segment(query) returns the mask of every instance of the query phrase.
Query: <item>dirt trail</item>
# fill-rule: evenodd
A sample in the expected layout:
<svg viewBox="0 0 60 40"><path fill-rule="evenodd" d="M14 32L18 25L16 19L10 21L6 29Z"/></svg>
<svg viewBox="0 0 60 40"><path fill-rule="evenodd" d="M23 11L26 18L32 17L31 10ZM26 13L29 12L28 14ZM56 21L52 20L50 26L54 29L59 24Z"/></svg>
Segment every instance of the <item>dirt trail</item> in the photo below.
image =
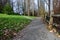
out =
<svg viewBox="0 0 60 40"><path fill-rule="evenodd" d="M60 38L56 37L53 33L51 33L47 30L46 25L42 22L41 18L37 17L39 18L34 19L27 27L20 32L18 34L13 40L60 40Z"/></svg>

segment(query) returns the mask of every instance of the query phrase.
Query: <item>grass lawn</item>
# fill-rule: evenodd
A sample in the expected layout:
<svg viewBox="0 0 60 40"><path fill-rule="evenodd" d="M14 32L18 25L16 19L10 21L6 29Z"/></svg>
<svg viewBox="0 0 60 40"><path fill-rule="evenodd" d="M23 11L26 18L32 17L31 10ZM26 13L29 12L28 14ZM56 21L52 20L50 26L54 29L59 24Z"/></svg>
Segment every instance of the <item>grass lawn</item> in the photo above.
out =
<svg viewBox="0 0 60 40"><path fill-rule="evenodd" d="M23 29L24 27L24 26L28 25L31 21L31 19L35 18L33 17L24 16L12 15L0 14L0 38L4 37L4 36L8 37L9 35L9 38L12 34L14 36L16 33L17 32Z"/></svg>

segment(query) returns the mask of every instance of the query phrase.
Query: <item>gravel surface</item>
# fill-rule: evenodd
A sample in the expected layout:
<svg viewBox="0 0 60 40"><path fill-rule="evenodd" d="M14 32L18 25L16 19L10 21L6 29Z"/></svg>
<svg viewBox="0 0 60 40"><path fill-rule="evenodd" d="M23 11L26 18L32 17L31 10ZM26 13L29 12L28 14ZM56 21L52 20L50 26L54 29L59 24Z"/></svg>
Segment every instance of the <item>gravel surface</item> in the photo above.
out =
<svg viewBox="0 0 60 40"><path fill-rule="evenodd" d="M54 34L49 32L46 27L46 24L44 24L40 17L38 17L32 21L29 25L20 32L19 32L17 36L12 39L15 40L60 40L60 38L56 37Z"/></svg>

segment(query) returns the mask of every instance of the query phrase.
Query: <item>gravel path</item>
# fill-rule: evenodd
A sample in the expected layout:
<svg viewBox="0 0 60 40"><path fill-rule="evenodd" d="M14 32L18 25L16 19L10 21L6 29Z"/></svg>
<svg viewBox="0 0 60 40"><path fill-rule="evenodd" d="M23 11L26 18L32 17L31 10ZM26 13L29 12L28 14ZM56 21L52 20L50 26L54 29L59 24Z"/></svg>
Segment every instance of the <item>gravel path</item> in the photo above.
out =
<svg viewBox="0 0 60 40"><path fill-rule="evenodd" d="M27 27L20 32L18 34L13 40L60 40L60 38L56 37L53 33L51 33L47 30L46 25L42 22L41 18L37 18L31 22Z"/></svg>

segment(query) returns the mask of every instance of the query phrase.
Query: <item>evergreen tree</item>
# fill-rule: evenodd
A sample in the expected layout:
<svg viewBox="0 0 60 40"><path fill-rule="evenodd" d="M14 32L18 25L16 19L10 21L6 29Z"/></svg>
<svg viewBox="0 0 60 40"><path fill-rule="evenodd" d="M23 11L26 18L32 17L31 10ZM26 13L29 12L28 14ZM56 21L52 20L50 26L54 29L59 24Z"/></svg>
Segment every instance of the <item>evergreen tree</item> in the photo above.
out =
<svg viewBox="0 0 60 40"><path fill-rule="evenodd" d="M9 14L13 14L13 9L8 2L4 7L3 9L3 13Z"/></svg>

